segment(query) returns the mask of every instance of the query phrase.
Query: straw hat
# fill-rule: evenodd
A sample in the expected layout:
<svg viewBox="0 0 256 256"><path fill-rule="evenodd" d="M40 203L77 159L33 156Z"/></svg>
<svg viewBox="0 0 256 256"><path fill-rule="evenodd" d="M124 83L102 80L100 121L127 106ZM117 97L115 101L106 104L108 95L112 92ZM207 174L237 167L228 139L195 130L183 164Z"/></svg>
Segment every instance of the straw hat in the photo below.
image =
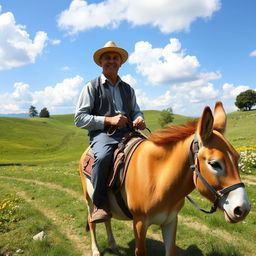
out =
<svg viewBox="0 0 256 256"><path fill-rule="evenodd" d="M122 60L122 64L125 63L128 58L128 52L125 50L116 46L116 44L112 41L108 41L104 46L104 47L99 49L94 53L93 58L96 64L100 66L100 58L103 53L110 52L116 52L116 53L120 54Z"/></svg>

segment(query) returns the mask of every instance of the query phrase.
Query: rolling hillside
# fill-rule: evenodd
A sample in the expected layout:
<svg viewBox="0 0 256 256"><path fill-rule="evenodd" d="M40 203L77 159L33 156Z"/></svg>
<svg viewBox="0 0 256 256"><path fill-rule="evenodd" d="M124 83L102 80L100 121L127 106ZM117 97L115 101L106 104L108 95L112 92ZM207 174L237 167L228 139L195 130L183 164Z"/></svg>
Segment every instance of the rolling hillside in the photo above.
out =
<svg viewBox="0 0 256 256"><path fill-rule="evenodd" d="M49 118L14 118L0 117L0 164L45 164L53 161L66 162L79 159L81 154L88 144L88 139L86 130L78 129L73 122L73 115L56 115ZM248 147L256 149L256 132L255 128L256 122L256 111L248 112L236 112L228 114L228 125L226 135L235 147L239 148ZM145 117L147 124L151 131L160 128L159 121L160 111L144 111ZM184 116L174 115L174 124L186 122L189 118Z"/></svg>

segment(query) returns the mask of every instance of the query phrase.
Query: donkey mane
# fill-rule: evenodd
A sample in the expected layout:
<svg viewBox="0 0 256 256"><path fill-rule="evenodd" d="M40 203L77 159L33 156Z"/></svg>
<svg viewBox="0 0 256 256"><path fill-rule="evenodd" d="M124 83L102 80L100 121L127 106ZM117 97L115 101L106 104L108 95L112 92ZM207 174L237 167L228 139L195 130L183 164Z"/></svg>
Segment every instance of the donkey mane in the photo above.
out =
<svg viewBox="0 0 256 256"><path fill-rule="evenodd" d="M198 121L195 120L191 121L186 122L188 123L177 125L169 125L165 126L165 128L158 130L149 135L148 140L160 145L174 143L183 140L189 136L195 133L196 129L197 122Z"/></svg>

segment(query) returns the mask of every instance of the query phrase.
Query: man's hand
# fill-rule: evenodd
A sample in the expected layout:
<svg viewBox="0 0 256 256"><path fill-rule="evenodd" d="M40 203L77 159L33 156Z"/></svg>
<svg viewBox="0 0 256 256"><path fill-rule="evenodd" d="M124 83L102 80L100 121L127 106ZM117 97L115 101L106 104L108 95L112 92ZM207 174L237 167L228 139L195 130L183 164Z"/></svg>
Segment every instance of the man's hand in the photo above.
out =
<svg viewBox="0 0 256 256"><path fill-rule="evenodd" d="M133 126L140 130L144 130L146 127L146 125L143 119L142 118L138 118L133 121Z"/></svg>
<svg viewBox="0 0 256 256"><path fill-rule="evenodd" d="M105 117L105 125L110 125L114 126L123 127L128 123L128 120L126 116L119 114L118 115L111 117Z"/></svg>

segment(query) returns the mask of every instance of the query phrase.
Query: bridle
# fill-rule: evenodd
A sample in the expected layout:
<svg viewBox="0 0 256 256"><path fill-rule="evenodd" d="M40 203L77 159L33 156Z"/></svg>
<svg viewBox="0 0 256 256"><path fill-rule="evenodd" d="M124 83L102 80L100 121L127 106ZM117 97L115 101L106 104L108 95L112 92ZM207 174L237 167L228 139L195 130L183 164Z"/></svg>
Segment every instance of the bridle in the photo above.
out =
<svg viewBox="0 0 256 256"><path fill-rule="evenodd" d="M220 201L226 194L235 189L241 187L245 187L244 183L237 183L227 187L221 190L216 191L213 186L210 185L201 174L199 170L198 163L199 142L198 141L196 134L193 139L190 146L189 157L189 164L191 169L195 172L198 177L208 189L215 197L215 199L213 203L213 205L209 211L201 208L197 205L193 199L188 196L187 197L188 200L198 209L205 213L213 213L216 211Z"/></svg>

